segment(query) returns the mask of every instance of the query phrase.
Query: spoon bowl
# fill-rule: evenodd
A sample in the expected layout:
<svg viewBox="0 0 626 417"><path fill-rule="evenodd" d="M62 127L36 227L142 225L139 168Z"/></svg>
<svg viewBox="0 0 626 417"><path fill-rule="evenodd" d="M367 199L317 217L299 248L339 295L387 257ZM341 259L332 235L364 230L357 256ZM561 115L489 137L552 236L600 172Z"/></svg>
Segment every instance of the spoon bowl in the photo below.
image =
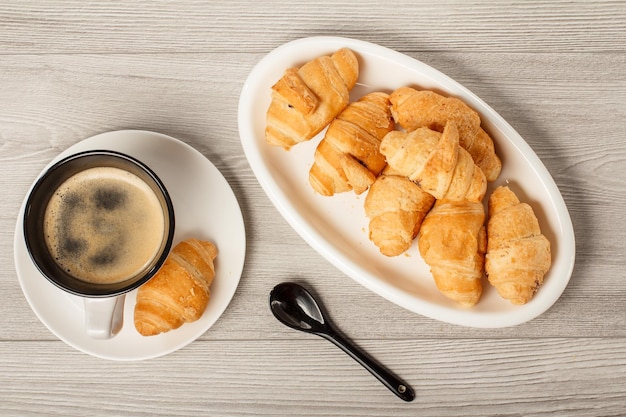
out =
<svg viewBox="0 0 626 417"><path fill-rule="evenodd" d="M270 308L276 318L284 324L294 329L315 334L327 331L327 323L318 304L312 296L306 289L299 285L290 283L284 283L275 287L270 296Z"/></svg>
<svg viewBox="0 0 626 417"><path fill-rule="evenodd" d="M326 317L314 297L303 287L298 284L290 282L285 282L275 286L270 293L269 301L272 313L279 321L291 328L305 332L315 334L335 344L359 363L396 395L404 401L412 401L416 395L410 386L358 349L351 343L340 335Z"/></svg>

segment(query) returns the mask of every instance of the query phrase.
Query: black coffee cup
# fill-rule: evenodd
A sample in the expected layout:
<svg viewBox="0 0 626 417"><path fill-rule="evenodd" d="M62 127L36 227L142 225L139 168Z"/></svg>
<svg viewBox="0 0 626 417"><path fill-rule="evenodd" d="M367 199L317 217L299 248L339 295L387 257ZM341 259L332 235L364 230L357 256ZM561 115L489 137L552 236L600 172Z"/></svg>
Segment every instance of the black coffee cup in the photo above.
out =
<svg viewBox="0 0 626 417"><path fill-rule="evenodd" d="M71 294L90 299L112 299L123 295L147 282L160 268L167 258L172 245L175 223L173 204L164 184L150 168L140 161L123 153L107 150L92 150L71 155L54 164L40 176L32 188L25 205L23 228L27 250L35 265L46 279L59 288ZM46 239L44 219L48 205L53 196L68 179L91 168L116 168L136 176L151 189L163 212L163 235L158 247L153 248L155 255L147 262L141 270L113 283L96 283L86 281L69 272L55 258ZM86 310L88 332L94 317L89 318L90 312ZM93 334L94 337L104 338L113 335ZM104 317L105 322L110 319ZM102 332L102 328L96 332Z"/></svg>

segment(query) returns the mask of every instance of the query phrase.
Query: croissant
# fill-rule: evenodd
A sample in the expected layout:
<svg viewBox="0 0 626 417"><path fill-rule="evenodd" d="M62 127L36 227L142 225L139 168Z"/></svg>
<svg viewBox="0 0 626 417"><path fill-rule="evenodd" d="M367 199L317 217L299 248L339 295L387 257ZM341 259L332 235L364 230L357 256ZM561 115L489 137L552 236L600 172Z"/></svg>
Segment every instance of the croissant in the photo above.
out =
<svg viewBox="0 0 626 417"><path fill-rule="evenodd" d="M382 173L370 187L364 203L365 212L369 220L369 238L379 249L381 253L387 256L396 256L402 254L410 247L420 228L422 221L434 203L434 197L420 189L416 184L405 177Z"/></svg>
<svg viewBox="0 0 626 417"><path fill-rule="evenodd" d="M390 94L391 109L394 120L406 130L410 131L420 127L426 127L441 132L448 121L454 121L458 128L460 146L468 151L476 164L484 173L488 181L494 181L500 173L502 164L495 152L493 141L489 135L480 127L481 123L480 116L460 99L452 97L446 97L429 90L418 90L408 87L401 87Z"/></svg>
<svg viewBox="0 0 626 417"><path fill-rule="evenodd" d="M359 71L357 58L351 50L344 48L337 51L331 56L324 56L316 58L306 63L301 67L288 69L276 84L272 86L272 96L270 105L266 115L266 126L265 135L268 144L280 146L287 150L296 144L310 139L316 135L328 125L349 103L349 93L356 83Z"/></svg>
<svg viewBox="0 0 626 417"><path fill-rule="evenodd" d="M323 195L328 196L353 189L358 194L364 192L373 182L386 165L385 157L379 152L380 142L384 135L393 129L394 125L389 108L388 94L380 92L374 92L364 96L356 102L351 103L330 124L324 137L316 149L314 156L314 162L309 173L309 181L314 190Z"/></svg>
<svg viewBox="0 0 626 417"><path fill-rule="evenodd" d="M212 243L193 239L188 239L176 245L161 268L156 275L138 289L136 297L136 303L134 311L134 324L139 333L145 336L156 335L180 327L183 323L196 321L201 317L207 306L210 298L210 286L215 275L214 260L217 255L217 248Z"/></svg>
<svg viewBox="0 0 626 417"><path fill-rule="evenodd" d="M416 182L422 189L438 199L481 201L485 194L487 182L483 173L474 163L469 153L458 145L458 131L454 122L448 122L441 133L425 127L419 128L411 132L393 131L387 134L382 140L380 149L390 167L399 173Z"/></svg>
<svg viewBox="0 0 626 417"><path fill-rule="evenodd" d="M418 237L418 246L421 256L429 266L437 287L444 295L464 306L471 306L477 303L482 293L482 279L486 241L484 222L485 216L483 203L477 202L467 202L437 201L422 223Z"/></svg>
<svg viewBox="0 0 626 417"><path fill-rule="evenodd" d="M550 242L540 231L538 220L530 206L525 203L521 203L515 193L505 186L500 186L491 195L488 202L489 218L487 226L488 243L485 267L489 282L495 287L500 295L514 304L520 305L528 302L542 283L545 275L551 266Z"/></svg>

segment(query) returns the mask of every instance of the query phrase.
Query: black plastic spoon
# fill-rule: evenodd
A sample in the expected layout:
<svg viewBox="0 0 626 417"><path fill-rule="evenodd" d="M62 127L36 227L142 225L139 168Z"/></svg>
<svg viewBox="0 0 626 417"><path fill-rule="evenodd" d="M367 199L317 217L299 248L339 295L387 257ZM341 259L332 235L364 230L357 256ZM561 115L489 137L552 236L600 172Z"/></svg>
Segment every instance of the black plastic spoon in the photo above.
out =
<svg viewBox="0 0 626 417"><path fill-rule="evenodd" d="M415 396L413 389L407 384L375 361L360 351L336 332L332 325L324 315L315 299L307 290L298 284L289 282L285 282L275 286L270 293L270 308L275 317L288 327L320 336L335 344L359 363L396 395L404 401L412 401Z"/></svg>

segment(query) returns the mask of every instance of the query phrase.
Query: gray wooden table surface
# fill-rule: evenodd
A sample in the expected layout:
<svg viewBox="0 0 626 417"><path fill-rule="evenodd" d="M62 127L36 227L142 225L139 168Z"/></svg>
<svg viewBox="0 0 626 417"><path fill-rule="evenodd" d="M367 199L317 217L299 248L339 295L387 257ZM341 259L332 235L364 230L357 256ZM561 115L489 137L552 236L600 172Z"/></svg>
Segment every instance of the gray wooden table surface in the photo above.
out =
<svg viewBox="0 0 626 417"><path fill-rule="evenodd" d="M622 1L359 1L273 2L268 0L216 2L190 0L109 2L51 0L47 1L3 1L0 5L0 344L0 415L260 416L626 416L626 225L626 3ZM533 148L554 178L569 209L576 236L576 263L569 285L555 305L538 318L518 326L500 329L473 329L447 324L409 312L364 288L323 259L294 232L263 193L242 152L237 125L237 101L246 76L263 56L284 42L315 35L347 36L383 45L423 61L459 81L499 112ZM119 129L145 129L171 135L191 145L212 161L230 183L242 208L248 238L246 262L237 292L226 311L213 327L190 345L161 358L136 362L109 361L87 355L58 340L36 317L22 293L13 262L13 237L19 209L30 184L46 164L67 147L94 134ZM272 317L267 305L268 292L276 283L295 277L307 283L322 297L327 310L346 335L410 383L418 395L412 403L401 402L345 354L322 339L287 329Z"/></svg>

